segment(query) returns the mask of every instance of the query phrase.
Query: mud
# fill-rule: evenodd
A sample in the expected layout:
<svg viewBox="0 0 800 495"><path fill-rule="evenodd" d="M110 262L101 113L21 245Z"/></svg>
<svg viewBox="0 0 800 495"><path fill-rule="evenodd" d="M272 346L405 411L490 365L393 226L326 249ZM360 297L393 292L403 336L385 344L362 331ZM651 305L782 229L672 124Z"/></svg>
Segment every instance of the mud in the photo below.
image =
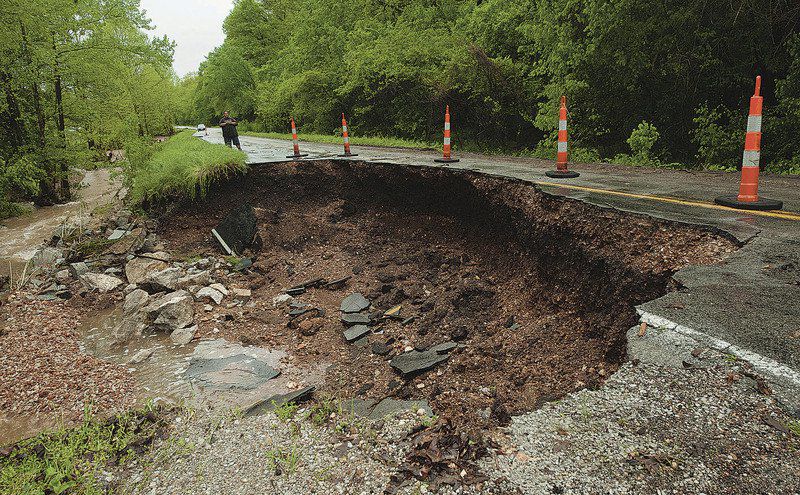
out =
<svg viewBox="0 0 800 495"><path fill-rule="evenodd" d="M508 422L509 415L528 411L578 389L598 386L624 361L626 331L638 321L634 305L658 297L675 287L670 275L688 264L716 263L738 247L735 240L720 232L592 206L575 200L547 195L526 182L452 170L338 161L259 165L246 176L215 188L204 202L180 206L162 217L160 233L172 252L188 256L218 253L208 231L230 210L248 201L255 207L263 245L250 270L226 280L252 289L252 300L242 308L227 308L225 318L200 323L200 336L238 339L244 343L287 349L296 364L330 362L322 392L339 397L425 399L452 424L485 427ZM342 300L355 291L369 297L374 314L402 304L401 319L385 319L373 327L366 343L346 344L338 310ZM389 367L389 360L407 348L425 349L452 339L464 345L452 351L449 360L430 371L406 380ZM334 280L351 276L342 288L313 287L295 299L322 309L294 319L272 304L273 298L288 288L316 278Z"/></svg>

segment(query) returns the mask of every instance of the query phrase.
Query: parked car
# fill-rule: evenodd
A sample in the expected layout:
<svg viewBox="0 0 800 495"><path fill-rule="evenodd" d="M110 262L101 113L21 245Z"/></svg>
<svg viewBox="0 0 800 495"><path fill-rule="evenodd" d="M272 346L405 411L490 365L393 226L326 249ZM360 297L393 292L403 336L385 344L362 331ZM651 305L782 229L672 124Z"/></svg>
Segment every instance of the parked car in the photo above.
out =
<svg viewBox="0 0 800 495"><path fill-rule="evenodd" d="M203 133L206 135L208 135L207 129L205 125L206 124L198 124L197 127L197 132L200 133L202 132Z"/></svg>

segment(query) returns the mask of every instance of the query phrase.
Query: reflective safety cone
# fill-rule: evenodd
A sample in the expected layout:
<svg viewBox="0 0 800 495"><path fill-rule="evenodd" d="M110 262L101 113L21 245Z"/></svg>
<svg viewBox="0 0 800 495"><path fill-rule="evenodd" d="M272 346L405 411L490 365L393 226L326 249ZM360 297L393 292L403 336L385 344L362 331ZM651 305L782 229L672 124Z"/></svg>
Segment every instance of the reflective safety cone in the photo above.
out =
<svg viewBox="0 0 800 495"><path fill-rule="evenodd" d="M751 97L741 173L739 196L724 196L715 198L715 203L734 208L750 210L776 210L781 209L783 205L782 201L763 198L758 196L758 188L761 141L761 135L763 98L760 94L761 86L761 76L757 76L754 95Z"/></svg>
<svg viewBox="0 0 800 495"><path fill-rule="evenodd" d="M434 159L434 162L443 163L450 163L459 162L459 159L455 159L451 157L451 127L450 120L449 105L447 105L446 108L444 128L443 157L441 158Z"/></svg>
<svg viewBox="0 0 800 495"><path fill-rule="evenodd" d="M299 150L299 145L295 121L291 117L291 128L293 145L293 149L294 153L291 155L287 155L286 158L291 158L296 159L308 156L308 154L301 154Z"/></svg>
<svg viewBox="0 0 800 495"><path fill-rule="evenodd" d="M566 96L562 96L559 114L559 120L557 158L557 163L556 170L544 172L546 176L553 178L574 178L579 176L580 174L576 172L568 170L568 146L567 119Z"/></svg>
<svg viewBox="0 0 800 495"><path fill-rule="evenodd" d="M344 153L337 156L341 157L348 157L357 156L357 154L351 153L349 141L349 137L347 124L344 113L342 113L342 132L344 144Z"/></svg>

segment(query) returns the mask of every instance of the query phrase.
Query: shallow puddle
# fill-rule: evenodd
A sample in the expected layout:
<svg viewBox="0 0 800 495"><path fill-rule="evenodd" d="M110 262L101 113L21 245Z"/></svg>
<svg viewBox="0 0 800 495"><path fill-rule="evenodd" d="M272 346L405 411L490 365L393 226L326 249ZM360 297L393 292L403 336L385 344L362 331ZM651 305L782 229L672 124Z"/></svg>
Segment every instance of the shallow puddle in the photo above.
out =
<svg viewBox="0 0 800 495"><path fill-rule="evenodd" d="M137 382L138 398L141 403L154 399L177 403L185 403L210 409L242 408L273 395L284 394L305 386L321 384L326 365L322 364L311 368L293 366L291 357L283 350L246 346L221 339L206 339L195 341L187 345L175 345L166 333L158 332L137 337L122 345L113 343L112 333L122 317L119 310L105 311L84 319L79 328L82 340L81 347L83 352L126 367ZM138 363L131 362L140 353L151 355Z"/></svg>

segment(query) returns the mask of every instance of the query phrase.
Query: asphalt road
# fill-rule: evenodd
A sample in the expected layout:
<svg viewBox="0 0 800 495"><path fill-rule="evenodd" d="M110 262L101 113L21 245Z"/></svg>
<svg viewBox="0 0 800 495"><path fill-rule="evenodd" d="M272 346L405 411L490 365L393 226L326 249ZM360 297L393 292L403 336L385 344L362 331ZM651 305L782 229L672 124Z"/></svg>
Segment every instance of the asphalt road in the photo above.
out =
<svg viewBox="0 0 800 495"><path fill-rule="evenodd" d="M702 343L749 360L762 372L771 376L776 390L791 407L800 408L800 177L762 176L759 187L760 195L784 201L784 212L762 213L723 208L713 204L713 197L738 193L739 173L691 172L600 164L572 164L570 168L581 173L580 178L559 180L546 177L543 172L554 169L554 163L544 160L465 154L458 161L445 167L517 178L535 183L545 192L569 197L597 205L677 221L713 227L728 233L743 243L743 247L720 265L687 267L674 275L683 288L639 307L644 319L656 325L669 327ZM414 150L352 146L358 160L421 166L444 166L433 162L439 153ZM291 141L241 136L241 144L252 166L287 160L285 156L291 153ZM306 160L335 158L342 150L340 145L300 142L301 152L310 154ZM222 143L221 131L213 127L205 139L210 142Z"/></svg>

